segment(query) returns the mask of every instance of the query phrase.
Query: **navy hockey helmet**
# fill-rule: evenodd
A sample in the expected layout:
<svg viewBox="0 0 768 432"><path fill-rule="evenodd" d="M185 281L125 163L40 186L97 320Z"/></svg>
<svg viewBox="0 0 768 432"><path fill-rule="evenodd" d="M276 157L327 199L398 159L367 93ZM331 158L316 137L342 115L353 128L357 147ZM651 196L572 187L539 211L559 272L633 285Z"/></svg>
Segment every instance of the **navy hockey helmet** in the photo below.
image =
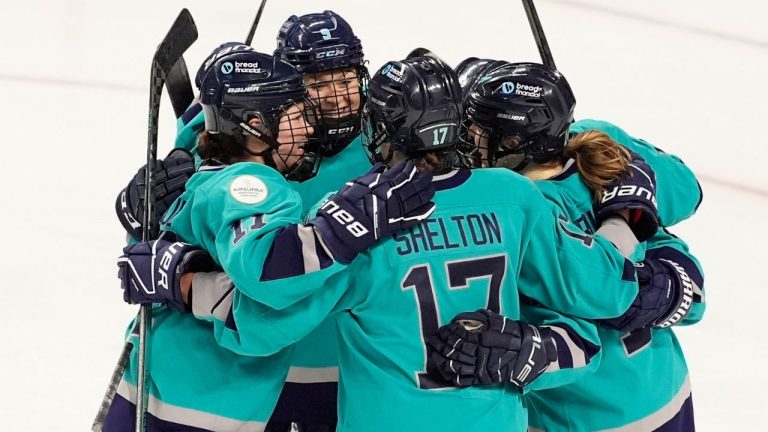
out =
<svg viewBox="0 0 768 432"><path fill-rule="evenodd" d="M365 90L369 76L365 64L362 44L348 23L341 16L331 11L327 10L323 12L289 17L278 33L275 55L293 65L299 72L303 73L310 97L314 99L321 112L317 127L320 133L312 139L312 144L321 155L332 156L344 149L360 133L360 117L365 101Z"/></svg>
<svg viewBox="0 0 768 432"><path fill-rule="evenodd" d="M257 52L250 47L242 44L225 46L223 50L214 51L202 66L198 74L200 85L200 101L205 117L205 130L212 134L222 134L232 136L240 144L245 144L244 135L249 133L271 146L270 153L283 143L277 141L281 117L289 108L302 113L311 122L314 116L312 100L308 99L302 76L289 64L273 56ZM290 179L303 180L315 174L318 161L315 155L305 149L302 161L290 168L286 176ZM261 125L256 128L247 123L256 117L260 119ZM267 164L271 164L272 157L265 157ZM301 145L294 136L294 144ZM307 173L308 164L313 168ZM291 108L294 104L299 109Z"/></svg>
<svg viewBox="0 0 768 432"><path fill-rule="evenodd" d="M254 51L251 47L240 42L225 42L214 49L206 58L197 72L195 78L195 85L198 90L201 88L202 81L209 68L212 63L223 56L233 52Z"/></svg>
<svg viewBox="0 0 768 432"><path fill-rule="evenodd" d="M573 121L575 97L568 83L562 74L556 70L537 63L510 63L493 68L478 76L465 98L465 115L469 128L468 139L478 145L478 153L488 166L505 166L518 171L530 162L543 163L560 158L567 143L569 126Z"/></svg>
<svg viewBox="0 0 768 432"><path fill-rule="evenodd" d="M300 16L292 15L280 28L277 39L278 46L274 54L293 65L301 73L316 73L341 68L363 66L364 56L361 42L354 33L351 27L342 17L330 10L319 13L313 13Z"/></svg>
<svg viewBox="0 0 768 432"><path fill-rule="evenodd" d="M390 61L371 78L368 91L368 102L364 113L363 134L363 143L367 150L372 161L390 162L393 150L399 151L410 157L414 157L429 151L454 150L462 120L461 92L455 72L441 60L431 57L415 57L400 61ZM383 143L389 143L389 150L386 156L381 153Z"/></svg>
<svg viewBox="0 0 768 432"><path fill-rule="evenodd" d="M479 59L475 57L469 57L458 64L455 70L458 76L459 83L461 87L464 98L468 95L473 85L477 82L477 77L499 67L510 63L508 62L500 60L484 59Z"/></svg>

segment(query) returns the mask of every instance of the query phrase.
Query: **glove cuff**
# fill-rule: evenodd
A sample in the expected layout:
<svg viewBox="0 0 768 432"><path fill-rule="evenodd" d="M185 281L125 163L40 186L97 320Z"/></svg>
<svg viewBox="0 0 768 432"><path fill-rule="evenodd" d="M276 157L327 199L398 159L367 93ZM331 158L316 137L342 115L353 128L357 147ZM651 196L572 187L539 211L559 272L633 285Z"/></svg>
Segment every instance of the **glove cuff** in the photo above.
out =
<svg viewBox="0 0 768 432"><path fill-rule="evenodd" d="M657 322L654 326L664 328L669 327L682 321L690 312L693 301L693 283L690 277L682 266L672 260L666 259L659 259L658 262L666 267L672 281L672 290L673 299L668 310Z"/></svg>

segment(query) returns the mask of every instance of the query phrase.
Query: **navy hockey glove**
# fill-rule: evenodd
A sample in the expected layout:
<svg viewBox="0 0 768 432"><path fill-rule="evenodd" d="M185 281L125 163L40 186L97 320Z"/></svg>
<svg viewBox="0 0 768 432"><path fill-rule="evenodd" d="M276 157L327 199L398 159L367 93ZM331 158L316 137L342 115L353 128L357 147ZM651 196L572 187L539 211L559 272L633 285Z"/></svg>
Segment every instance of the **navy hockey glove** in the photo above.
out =
<svg viewBox="0 0 768 432"><path fill-rule="evenodd" d="M185 273L195 271L213 271L217 267L208 253L187 243L168 241L167 237L173 240L174 236L164 233L161 239L128 246L123 249L124 254L118 258L118 273L126 302L132 304L158 303L165 304L184 312L189 312L189 306L183 302L181 294L180 283L181 276Z"/></svg>
<svg viewBox="0 0 768 432"><path fill-rule="evenodd" d="M365 174L349 182L340 190L325 201L310 224L314 225L319 235L335 259L343 263L349 263L360 253L368 249L381 240L400 230L412 227L428 217L434 209L434 205L431 201L435 193L431 172L418 172L412 161L402 161L387 170L383 164L376 164Z"/></svg>
<svg viewBox="0 0 768 432"><path fill-rule="evenodd" d="M551 362L557 359L556 345L549 329L510 319L489 310L482 309L475 312L458 314L451 323L440 328L437 334L428 339L429 355L427 371L459 387L469 386L488 385L510 382L521 388L528 384L541 375Z"/></svg>
<svg viewBox="0 0 768 432"><path fill-rule="evenodd" d="M681 321L690 311L693 299L693 286L690 278L682 266L670 260L664 259L648 259L635 265L638 280L639 290L638 295L625 313L616 318L600 321L604 326L623 331L632 331L640 328L661 327L668 327Z"/></svg>
<svg viewBox="0 0 768 432"><path fill-rule="evenodd" d="M629 210L629 216L627 222L639 242L643 242L655 234L659 226L656 193L656 181L655 174L650 167L639 155L632 153L633 158L629 166L631 175L624 176L617 181L605 187L603 196L595 206L595 212L598 224L610 217L616 215L623 210Z"/></svg>
<svg viewBox="0 0 768 432"><path fill-rule="evenodd" d="M154 186L154 209L151 221L150 238L156 238L159 231L158 221L176 199L184 192L186 183L195 172L194 159L188 151L181 149L173 149L164 160L158 160L156 164L153 182ZM145 207L144 198L144 190L146 165L140 168L135 176L117 197L116 209L119 220L128 233L136 239L140 239L142 235L142 219Z"/></svg>

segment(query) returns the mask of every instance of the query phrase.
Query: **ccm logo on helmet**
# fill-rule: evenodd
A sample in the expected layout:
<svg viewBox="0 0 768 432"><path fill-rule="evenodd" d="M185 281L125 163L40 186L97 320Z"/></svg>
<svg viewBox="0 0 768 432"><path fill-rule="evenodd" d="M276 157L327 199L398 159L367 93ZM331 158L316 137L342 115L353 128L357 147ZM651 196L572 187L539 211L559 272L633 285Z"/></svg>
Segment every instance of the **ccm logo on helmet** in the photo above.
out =
<svg viewBox="0 0 768 432"><path fill-rule="evenodd" d="M318 59L329 58L338 56L346 54L345 53L345 49L343 48L337 48L333 49L319 52L316 53L316 59Z"/></svg>
<svg viewBox="0 0 768 432"><path fill-rule="evenodd" d="M336 221L347 229L350 233L356 237L361 237L369 232L360 222L356 221L352 215L345 210L341 209L338 204L331 200L327 200L322 206L321 209L326 210Z"/></svg>

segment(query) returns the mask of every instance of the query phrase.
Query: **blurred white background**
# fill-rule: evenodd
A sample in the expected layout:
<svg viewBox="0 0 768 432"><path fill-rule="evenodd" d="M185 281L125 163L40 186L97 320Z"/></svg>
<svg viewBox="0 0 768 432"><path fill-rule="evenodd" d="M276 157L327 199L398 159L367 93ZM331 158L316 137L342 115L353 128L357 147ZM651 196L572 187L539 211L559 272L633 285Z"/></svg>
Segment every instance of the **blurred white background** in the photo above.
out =
<svg viewBox="0 0 768 432"><path fill-rule="evenodd" d="M163 1L29 0L3 3L0 33L0 113L4 151L0 161L0 218L4 241L0 258L2 325L0 331L0 431L81 431L89 428L122 345L123 329L137 310L122 303L115 262L125 238L114 216L114 198L144 160L150 62L154 50L182 6L191 9L201 36L185 57L193 73L208 51L223 41L245 39L259 1ZM701 325L678 330L691 368L698 431L768 431L768 373L763 361L768 355L768 339L762 331L766 286L761 255L768 240L762 219L768 212L768 171L762 165L767 155L764 130L768 119L768 5L752 0L679 0L675 1L539 0L537 6L559 69L567 76L578 98L577 117L606 119L682 158L696 171L706 194L698 215L672 230L686 239L705 266L709 309ZM417 46L428 47L453 64L469 56L539 61L520 1L480 0L470 2L420 1L270 1L252 45L271 53L279 26L290 15L332 9L348 19L362 40L372 73L388 59L400 59ZM162 156L169 150L174 134L173 114L166 99L160 119Z"/></svg>

